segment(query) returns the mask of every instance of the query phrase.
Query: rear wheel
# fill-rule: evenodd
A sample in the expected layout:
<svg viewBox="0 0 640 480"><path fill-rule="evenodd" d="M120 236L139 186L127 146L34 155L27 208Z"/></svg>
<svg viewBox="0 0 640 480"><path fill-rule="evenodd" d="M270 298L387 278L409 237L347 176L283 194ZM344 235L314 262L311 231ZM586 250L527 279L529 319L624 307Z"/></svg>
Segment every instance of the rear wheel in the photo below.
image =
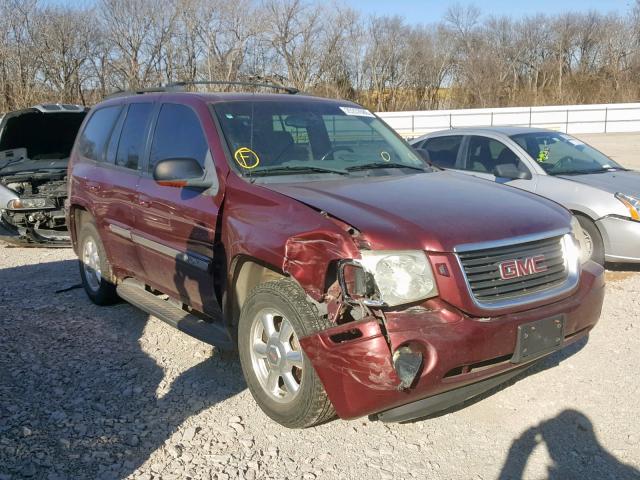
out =
<svg viewBox="0 0 640 480"><path fill-rule="evenodd" d="M81 227L79 234L79 264L82 283L86 293L93 302L99 305L109 305L117 302L118 298L115 285L108 280L111 278L111 269L107 259L103 244L100 239L97 229L93 223L84 222Z"/></svg>
<svg viewBox="0 0 640 480"><path fill-rule="evenodd" d="M605 261L605 253L603 239L595 223L588 218L582 215L575 215L582 228L584 236L580 239L582 248L586 250L586 253L591 260L604 266Z"/></svg>
<svg viewBox="0 0 640 480"><path fill-rule="evenodd" d="M238 339L239 354L244 375L253 397L263 411L276 422L291 428L303 428L319 424L335 416L333 407L312 365L300 347L299 338L323 329L328 326L306 299L304 291L291 280L285 279L260 284L250 294L242 308L239 324Z"/></svg>

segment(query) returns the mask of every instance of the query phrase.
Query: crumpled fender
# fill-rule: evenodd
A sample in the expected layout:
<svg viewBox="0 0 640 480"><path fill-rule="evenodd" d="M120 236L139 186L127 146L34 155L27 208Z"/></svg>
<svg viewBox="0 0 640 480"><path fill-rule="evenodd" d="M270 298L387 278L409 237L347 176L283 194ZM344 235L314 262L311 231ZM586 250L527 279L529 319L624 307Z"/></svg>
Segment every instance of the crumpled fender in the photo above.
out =
<svg viewBox="0 0 640 480"><path fill-rule="evenodd" d="M285 255L282 270L294 278L314 300L318 301L322 299L327 286L325 284L325 277L331 262L352 257L356 254L345 247L344 234L325 230L317 230L290 237L285 243Z"/></svg>
<svg viewBox="0 0 640 480"><path fill-rule="evenodd" d="M269 265L290 276L316 301L321 302L327 288L326 275L332 262L347 258L360 258L359 250L348 230L349 226L319 212L308 206L281 194L256 185L249 192L242 180L230 176L225 197L223 219L220 226L222 239L229 264L229 272L234 272L233 263L239 257L254 258L264 264Z"/></svg>

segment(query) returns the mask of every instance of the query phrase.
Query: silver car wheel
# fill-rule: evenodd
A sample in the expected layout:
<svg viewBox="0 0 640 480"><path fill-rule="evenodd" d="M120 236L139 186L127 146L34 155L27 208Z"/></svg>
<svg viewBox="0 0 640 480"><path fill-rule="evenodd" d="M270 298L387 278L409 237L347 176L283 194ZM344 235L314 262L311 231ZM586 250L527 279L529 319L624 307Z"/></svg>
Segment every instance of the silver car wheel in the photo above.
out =
<svg viewBox="0 0 640 480"><path fill-rule="evenodd" d="M593 240L590 234L583 228L582 230L583 234L583 238L581 240L581 248L583 249L582 256L586 259L591 259L593 255L594 249Z"/></svg>
<svg viewBox="0 0 640 480"><path fill-rule="evenodd" d="M289 403L295 399L300 390L302 380L303 358L298 339L290 323L283 314L274 309L262 309L253 319L250 332L250 351L252 367L261 386L271 399L281 403Z"/></svg>
<svg viewBox="0 0 640 480"><path fill-rule="evenodd" d="M82 260L85 277L89 287L93 292L97 292L99 290L101 282L101 264L97 245L94 239L89 236L84 242L82 254Z"/></svg>

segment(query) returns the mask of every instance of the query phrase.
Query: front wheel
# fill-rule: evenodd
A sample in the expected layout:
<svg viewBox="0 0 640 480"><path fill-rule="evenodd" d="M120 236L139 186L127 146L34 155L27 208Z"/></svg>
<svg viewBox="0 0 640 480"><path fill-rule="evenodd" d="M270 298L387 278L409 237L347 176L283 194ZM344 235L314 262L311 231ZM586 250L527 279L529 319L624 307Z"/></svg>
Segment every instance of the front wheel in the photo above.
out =
<svg viewBox="0 0 640 480"><path fill-rule="evenodd" d="M300 347L299 338L326 328L326 321L320 317L306 298L304 291L289 278L260 284L250 294L242 308L238 329L238 345L241 364L250 392L262 410L275 421L289 428L305 428L324 422L334 416L333 407L312 365Z"/></svg>
<svg viewBox="0 0 640 480"><path fill-rule="evenodd" d="M605 260L605 252L603 239L596 225L588 218L581 215L575 215L583 231L583 237L580 241L583 249L585 249L585 256L597 263L604 266Z"/></svg>
<svg viewBox="0 0 640 480"><path fill-rule="evenodd" d="M79 234L79 262L80 272L84 289L91 301L98 305L109 305L117 302L118 298L115 285L108 280L111 272L110 266L106 257L106 253L96 227L93 223L86 222L81 226Z"/></svg>

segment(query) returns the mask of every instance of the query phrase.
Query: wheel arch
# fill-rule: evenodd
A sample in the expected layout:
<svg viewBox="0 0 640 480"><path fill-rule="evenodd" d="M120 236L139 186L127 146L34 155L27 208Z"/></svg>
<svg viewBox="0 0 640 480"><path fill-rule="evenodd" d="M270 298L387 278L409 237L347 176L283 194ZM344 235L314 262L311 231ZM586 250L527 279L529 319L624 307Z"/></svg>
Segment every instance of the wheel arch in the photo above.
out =
<svg viewBox="0 0 640 480"><path fill-rule="evenodd" d="M281 270L275 266L262 261L260 259L246 255L240 254L233 258L230 264L229 271L229 278L228 283L229 287L226 291L226 297L224 301L224 309L227 322L233 327L237 326L241 309L251 291L257 286L272 280L277 280L289 277Z"/></svg>

